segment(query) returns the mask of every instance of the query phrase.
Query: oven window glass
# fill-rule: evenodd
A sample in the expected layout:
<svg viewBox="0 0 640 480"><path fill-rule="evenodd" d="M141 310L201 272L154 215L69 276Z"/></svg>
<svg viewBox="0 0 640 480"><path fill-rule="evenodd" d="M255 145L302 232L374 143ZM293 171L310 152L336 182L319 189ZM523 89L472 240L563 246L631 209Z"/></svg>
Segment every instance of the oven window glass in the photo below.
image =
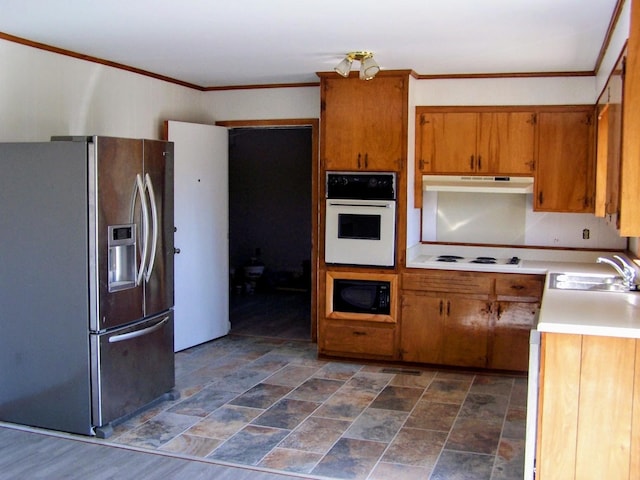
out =
<svg viewBox="0 0 640 480"><path fill-rule="evenodd" d="M381 215L359 214L338 214L338 238L343 239L356 239L381 240Z"/></svg>

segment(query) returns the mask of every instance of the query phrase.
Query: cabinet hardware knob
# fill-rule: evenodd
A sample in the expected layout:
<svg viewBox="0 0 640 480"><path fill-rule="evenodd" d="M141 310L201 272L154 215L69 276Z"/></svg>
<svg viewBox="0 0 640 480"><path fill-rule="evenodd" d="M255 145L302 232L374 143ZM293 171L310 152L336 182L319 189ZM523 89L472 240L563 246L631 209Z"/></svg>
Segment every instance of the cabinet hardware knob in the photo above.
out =
<svg viewBox="0 0 640 480"><path fill-rule="evenodd" d="M174 254L180 254L181 251L180 248L174 248Z"/></svg>

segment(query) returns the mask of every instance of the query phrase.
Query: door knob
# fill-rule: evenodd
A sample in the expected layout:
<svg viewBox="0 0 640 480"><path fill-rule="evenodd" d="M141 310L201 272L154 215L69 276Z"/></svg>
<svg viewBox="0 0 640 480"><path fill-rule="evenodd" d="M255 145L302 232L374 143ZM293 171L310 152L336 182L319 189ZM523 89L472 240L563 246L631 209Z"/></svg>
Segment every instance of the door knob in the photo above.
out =
<svg viewBox="0 0 640 480"><path fill-rule="evenodd" d="M180 254L181 251L180 248L174 248L174 254Z"/></svg>

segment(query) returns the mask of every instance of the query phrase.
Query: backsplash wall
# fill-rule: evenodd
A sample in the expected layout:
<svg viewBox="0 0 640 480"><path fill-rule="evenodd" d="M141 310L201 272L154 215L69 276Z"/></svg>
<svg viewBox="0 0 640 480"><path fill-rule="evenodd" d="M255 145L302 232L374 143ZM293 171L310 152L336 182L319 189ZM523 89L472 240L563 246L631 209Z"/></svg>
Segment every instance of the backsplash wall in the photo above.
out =
<svg viewBox="0 0 640 480"><path fill-rule="evenodd" d="M513 245L532 247L555 247L601 249L627 249L627 238L619 236L614 226L610 224L609 219L598 218L591 214L533 212L533 195L508 194L423 192L422 227L422 241L431 242ZM616 224L613 218L610 223Z"/></svg>

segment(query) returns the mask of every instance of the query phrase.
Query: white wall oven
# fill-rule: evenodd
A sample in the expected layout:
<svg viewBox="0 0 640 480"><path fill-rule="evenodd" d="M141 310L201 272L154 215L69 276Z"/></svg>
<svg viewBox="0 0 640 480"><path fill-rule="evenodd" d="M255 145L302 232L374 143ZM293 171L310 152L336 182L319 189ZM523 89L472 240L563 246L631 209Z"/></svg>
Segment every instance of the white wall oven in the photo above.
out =
<svg viewBox="0 0 640 480"><path fill-rule="evenodd" d="M369 172L365 173L343 172L327 172L326 189L325 263L330 264L360 265L367 266L394 266L395 262L396 188L395 173Z"/></svg>

